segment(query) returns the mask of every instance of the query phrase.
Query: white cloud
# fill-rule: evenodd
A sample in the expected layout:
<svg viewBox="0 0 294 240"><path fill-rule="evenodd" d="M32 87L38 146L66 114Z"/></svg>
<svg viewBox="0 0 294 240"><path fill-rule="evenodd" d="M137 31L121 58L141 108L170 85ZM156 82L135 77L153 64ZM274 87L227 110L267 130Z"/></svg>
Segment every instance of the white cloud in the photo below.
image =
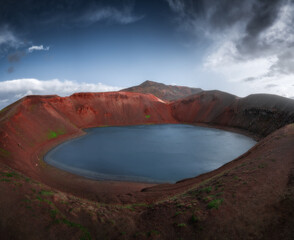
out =
<svg viewBox="0 0 294 240"><path fill-rule="evenodd" d="M9 101L9 99L0 99L0 104L5 103Z"/></svg>
<svg viewBox="0 0 294 240"><path fill-rule="evenodd" d="M3 57L8 50L12 48L15 49L19 48L21 46L25 44L19 39L18 38L13 31L10 30L8 26L0 26L0 57Z"/></svg>
<svg viewBox="0 0 294 240"><path fill-rule="evenodd" d="M27 95L33 95L31 94L40 95L52 95L67 96L72 94L76 92L99 92L116 91L122 88L111 86L105 85L101 83L93 84L95 83L79 83L71 81L61 81L57 79L43 81L36 79L17 79L15 80L11 80L0 82L0 109L17 100Z"/></svg>
<svg viewBox="0 0 294 240"><path fill-rule="evenodd" d="M250 84L247 84L243 86L251 93L267 93L279 95L284 97L293 98L294 89L293 82L294 76L292 75L284 75L279 77L279 80L275 77L263 77L258 80L250 82Z"/></svg>
<svg viewBox="0 0 294 240"><path fill-rule="evenodd" d="M47 51L51 48L49 46L45 47L42 45L38 45L40 46L32 46L28 48L28 52L30 52L30 53L34 51Z"/></svg>
<svg viewBox="0 0 294 240"><path fill-rule="evenodd" d="M132 13L133 9L134 8L127 6L129 7L125 7L121 10L119 10L115 8L110 7L100 8L94 9L87 12L75 21L85 24L92 24L100 21L105 20L112 22L115 22L121 24L128 24L136 22L145 17L143 16L136 16Z"/></svg>
<svg viewBox="0 0 294 240"><path fill-rule="evenodd" d="M12 45L16 43L17 43L17 39L11 31L10 31L6 28L0 30L0 45L5 44L12 44Z"/></svg>
<svg viewBox="0 0 294 240"><path fill-rule="evenodd" d="M2 30L0 33L0 45L5 44L13 44L17 42L16 38L11 32L7 31L3 30L5 31Z"/></svg>
<svg viewBox="0 0 294 240"><path fill-rule="evenodd" d="M217 44L217 46L213 47L210 52L206 57L204 62L204 66L206 70L212 71L225 77L226 80L230 82L238 82L251 77L257 78L259 76L266 75L272 65L277 59L275 56L254 58L247 60L237 60L243 57L239 55L234 42L229 39L227 39L222 42Z"/></svg>
<svg viewBox="0 0 294 240"><path fill-rule="evenodd" d="M180 13L183 13L185 9L185 5L183 1L181 0L166 0L169 5L169 6L172 10L172 11Z"/></svg>

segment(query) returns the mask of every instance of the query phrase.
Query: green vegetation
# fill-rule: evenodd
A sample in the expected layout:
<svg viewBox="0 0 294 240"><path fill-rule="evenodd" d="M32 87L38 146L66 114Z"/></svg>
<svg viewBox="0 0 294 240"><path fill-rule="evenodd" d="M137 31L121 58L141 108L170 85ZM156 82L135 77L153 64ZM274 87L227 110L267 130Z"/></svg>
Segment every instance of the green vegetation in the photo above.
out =
<svg viewBox="0 0 294 240"><path fill-rule="evenodd" d="M218 183L215 187L215 191L216 191L221 187L224 185L220 183Z"/></svg>
<svg viewBox="0 0 294 240"><path fill-rule="evenodd" d="M19 186L20 188L23 184L23 181L28 182L32 181L31 180L30 178L26 177L21 174L17 172L11 171L7 172L0 172L0 176L2 179L0 178L0 182L10 182L14 184L14 186Z"/></svg>
<svg viewBox="0 0 294 240"><path fill-rule="evenodd" d="M160 232L156 230L152 230L148 232L147 231L147 236L150 237L156 235L160 235Z"/></svg>
<svg viewBox="0 0 294 240"><path fill-rule="evenodd" d="M145 115L145 118L149 119L150 117L150 115Z"/></svg>
<svg viewBox="0 0 294 240"><path fill-rule="evenodd" d="M6 107L4 108L1 110L0 109L0 113L4 113L5 112L10 108Z"/></svg>
<svg viewBox="0 0 294 240"><path fill-rule="evenodd" d="M193 214L191 218L191 222L194 223L195 223L199 221L198 217Z"/></svg>
<svg viewBox="0 0 294 240"><path fill-rule="evenodd" d="M135 204L119 205L112 205L119 209L128 209L132 211L136 210L135 209L135 208L139 208L137 207L142 208L142 207L145 208L154 206L152 204L142 203L133 203ZM99 205L97 202L97 206L98 208L102 206L104 205L100 203Z"/></svg>
<svg viewBox="0 0 294 240"><path fill-rule="evenodd" d="M0 182L11 182L11 180L6 178L2 178L1 180L0 178Z"/></svg>
<svg viewBox="0 0 294 240"><path fill-rule="evenodd" d="M73 222L72 222L65 217L55 206L52 202L52 204L48 203L52 206L50 207L54 207L52 210L52 208L49 210L51 218L52 218L53 222L53 223L58 224L62 223L70 227L78 228L82 233L82 235L80 238L80 240L91 240L91 236L89 231L83 226L77 223Z"/></svg>
<svg viewBox="0 0 294 240"><path fill-rule="evenodd" d="M223 195L223 192L219 192L215 194L215 196L219 196Z"/></svg>
<svg viewBox="0 0 294 240"><path fill-rule="evenodd" d="M224 199L215 199L211 201L207 204L207 208L210 209L214 209L212 208L218 209L221 204L222 204L223 200Z"/></svg>
<svg viewBox="0 0 294 240"><path fill-rule="evenodd" d="M57 133L53 131L50 131L48 135L48 139L52 139L57 137Z"/></svg>
<svg viewBox="0 0 294 240"><path fill-rule="evenodd" d="M92 239L89 231L83 226L79 224L72 222L65 218L59 219L56 218L56 217L58 213L57 211L51 210L51 216L54 220L55 218L55 223L62 223L70 227L78 228L82 233L82 237L81 235L80 240L90 240Z"/></svg>
<svg viewBox="0 0 294 240"><path fill-rule="evenodd" d="M10 154L10 152L2 148L0 148L0 155L4 157L8 157Z"/></svg>
<svg viewBox="0 0 294 240"><path fill-rule="evenodd" d="M205 188L204 188L199 191L201 192L210 193L212 191L212 187L210 186Z"/></svg>
<svg viewBox="0 0 294 240"><path fill-rule="evenodd" d="M41 190L39 193L40 195L49 196L54 195L54 193L50 191Z"/></svg>
<svg viewBox="0 0 294 240"><path fill-rule="evenodd" d="M177 203L176 206L178 208L182 208L186 206L182 203Z"/></svg>
<svg viewBox="0 0 294 240"><path fill-rule="evenodd" d="M132 205L127 205L122 208L128 209L132 211L134 211L134 209Z"/></svg>
<svg viewBox="0 0 294 240"><path fill-rule="evenodd" d="M209 195L205 197L202 199L206 202L209 202L213 200L214 199L214 195Z"/></svg>
<svg viewBox="0 0 294 240"><path fill-rule="evenodd" d="M50 212L50 216L54 219L56 219L57 213L58 213L56 209L51 209Z"/></svg>
<svg viewBox="0 0 294 240"><path fill-rule="evenodd" d="M258 165L258 168L265 168L267 165L268 164L262 163Z"/></svg>
<svg viewBox="0 0 294 240"><path fill-rule="evenodd" d="M177 211L174 216L178 216L179 215L183 213L181 211Z"/></svg>
<svg viewBox="0 0 294 240"><path fill-rule="evenodd" d="M7 177L11 177L15 176L14 173L10 172L5 172L1 173L1 175Z"/></svg>
<svg viewBox="0 0 294 240"><path fill-rule="evenodd" d="M65 134L65 131L60 129L56 131L49 130L48 135L47 133L47 137L49 140L52 139L56 138L61 135Z"/></svg>
<svg viewBox="0 0 294 240"><path fill-rule="evenodd" d="M188 226L184 223L181 223L177 224L177 227L184 227Z"/></svg>
<svg viewBox="0 0 294 240"><path fill-rule="evenodd" d="M36 199L42 202L44 200L39 196L35 197L38 198Z"/></svg>
<svg viewBox="0 0 294 240"><path fill-rule="evenodd" d="M135 203L131 205L134 207L149 207L152 205L145 203Z"/></svg>
<svg viewBox="0 0 294 240"><path fill-rule="evenodd" d="M212 186L207 186L209 187L205 187L200 189L191 190L187 192L187 194L192 196L199 197L201 194L206 193L208 194L209 193L212 191ZM217 189L218 188L214 189L217 190Z"/></svg>
<svg viewBox="0 0 294 240"><path fill-rule="evenodd" d="M20 186L21 186L21 183L14 181L16 180L11 178L14 178L19 179L20 177L20 175L18 173L14 172L0 172L0 177L2 177L4 178L0 178L0 182L12 182L15 184L13 185Z"/></svg>

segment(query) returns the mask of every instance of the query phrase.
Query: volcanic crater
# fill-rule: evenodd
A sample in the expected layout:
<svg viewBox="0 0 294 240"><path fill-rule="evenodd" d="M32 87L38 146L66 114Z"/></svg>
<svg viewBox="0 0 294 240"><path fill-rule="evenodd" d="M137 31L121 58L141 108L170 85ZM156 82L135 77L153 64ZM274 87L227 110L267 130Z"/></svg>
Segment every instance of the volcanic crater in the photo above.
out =
<svg viewBox="0 0 294 240"><path fill-rule="evenodd" d="M256 94L243 98L219 91L205 91L183 87L169 86L147 81L139 86L117 92L93 93L77 93L68 97L50 96L27 96L0 111L0 227L1 239L194 239L294 239L294 211L294 100L268 94ZM65 141L85 134L84 128L149 124L163 124L186 123L238 132L258 140L256 145L238 158L213 171L171 184L156 184L110 181L94 181L54 168L43 161L44 155L52 148ZM37 220L38 228L33 226Z"/></svg>

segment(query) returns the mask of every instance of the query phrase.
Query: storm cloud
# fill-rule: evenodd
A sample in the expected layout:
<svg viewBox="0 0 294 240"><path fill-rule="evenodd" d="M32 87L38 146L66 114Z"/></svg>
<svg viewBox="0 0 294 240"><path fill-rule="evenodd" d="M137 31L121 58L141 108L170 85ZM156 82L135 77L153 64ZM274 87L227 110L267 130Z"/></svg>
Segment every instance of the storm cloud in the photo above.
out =
<svg viewBox="0 0 294 240"><path fill-rule="evenodd" d="M235 32L235 42L238 52L247 55L254 55L256 50L263 51L267 49L271 49L271 45L280 43L283 39L277 36L272 39L268 39L270 32L267 32L269 29L279 31L279 35L283 34L293 34L292 25L294 23L293 6L293 2L285 0L250 0L246 1L226 0L222 1L204 0L192 1L194 0L166 0L170 6L171 10L178 14L177 18L179 25L184 25L189 31L193 31L197 34L207 37L215 38L221 37L225 38L228 33ZM276 29L271 29L274 25ZM277 24L280 26L275 26Z"/></svg>
<svg viewBox="0 0 294 240"><path fill-rule="evenodd" d="M7 82L7 79L61 79L61 89L50 88L48 82L26 80L21 82L50 89L58 92L66 85L64 79L75 79L71 92L81 86L85 91L93 89L91 84L102 82L106 85L122 86L131 86L150 79L168 84L186 85L206 89L218 89L242 96L259 92L273 93L288 97L293 97L294 87L294 0L248 0L244 1L234 0L152 0L148 1L130 0L52 0L48 1L28 0L2 0L0 11L0 83L5 82L10 86L19 82ZM10 94L2 93L2 103L9 102L17 96L22 96L30 90L19 93L10 92L5 88ZM31 93L46 93L46 91L40 92L31 89Z"/></svg>
<svg viewBox="0 0 294 240"><path fill-rule="evenodd" d="M113 22L125 24L134 22L142 18L142 16L136 16L133 12L133 6L132 1L126 1L102 0L98 1L92 0L74 0L70 1L66 0L55 0L49 1L27 0L20 1L14 0L4 0L1 2L0 15L0 23L9 23L11 27L18 30L28 28L33 25L36 26L52 24L58 23L61 26L65 26L69 27L75 25L79 22L83 22L92 23L103 20L113 20Z"/></svg>
<svg viewBox="0 0 294 240"><path fill-rule="evenodd" d="M292 84L294 77L294 5L293 1L287 0L275 0L271 1L263 0L235 1L234 0L216 1L209 0L203 1L177 0L166 0L171 10L176 14L175 19L179 25L180 29L194 33L198 38L202 38L210 40L212 44L208 50L204 62L205 68L223 75L227 80L237 82L245 82L253 88L264 89L269 89L274 93L282 93L288 86L289 92L283 96L289 96L290 92L294 90Z"/></svg>

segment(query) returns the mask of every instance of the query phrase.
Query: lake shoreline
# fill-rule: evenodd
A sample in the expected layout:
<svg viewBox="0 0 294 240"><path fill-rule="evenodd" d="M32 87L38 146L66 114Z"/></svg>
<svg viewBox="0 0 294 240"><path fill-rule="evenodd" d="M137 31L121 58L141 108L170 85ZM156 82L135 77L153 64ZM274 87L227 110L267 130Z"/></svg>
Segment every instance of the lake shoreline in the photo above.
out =
<svg viewBox="0 0 294 240"><path fill-rule="evenodd" d="M162 124L158 125L116 126L105 128L93 128L86 130L87 134L64 142L53 148L45 154L44 161L52 166L71 173L90 179L100 181L107 181L132 182L152 184L159 184L168 183L173 184L181 180L199 175L213 170L234 159L252 147L256 142L236 131L230 131L204 126L199 126L188 124ZM218 154L217 159L209 154L211 148ZM230 151L221 149L223 144L226 146L231 146ZM179 162L179 154L185 157ZM104 170L100 171L100 165ZM184 140L179 142L179 138ZM113 146L116 150L112 151ZM100 150L98 152L97 144ZM177 174L168 174L173 172Z"/></svg>
<svg viewBox="0 0 294 240"><path fill-rule="evenodd" d="M36 154L31 154L31 161L37 161L41 163L38 169L39 173L35 178L38 179L49 186L68 193L91 200L102 202L117 203L152 202L185 190L193 185L222 171L228 168L228 166L223 166L211 172L195 177L191 179L184 179L179 182L185 182L179 187L177 183L173 184L150 184L133 182L111 181L98 181L89 179L70 173L64 171L49 165L45 162L43 158L48 151L60 144L64 142L84 135L86 132L82 131L77 133L68 135L63 135L50 141L46 142L35 149ZM241 129L208 124L199 123L190 125L214 127L228 131L240 133L246 133L247 136L255 136L251 132ZM152 188L157 189L161 189L166 192L161 195L160 191L152 194L144 194L147 188L149 193ZM178 122L166 122L161 124L182 124ZM114 126L126 126L123 124L118 124ZM233 162L240 158L241 156L230 162ZM263 139L259 135L259 139ZM132 126L131 124L127 126Z"/></svg>

